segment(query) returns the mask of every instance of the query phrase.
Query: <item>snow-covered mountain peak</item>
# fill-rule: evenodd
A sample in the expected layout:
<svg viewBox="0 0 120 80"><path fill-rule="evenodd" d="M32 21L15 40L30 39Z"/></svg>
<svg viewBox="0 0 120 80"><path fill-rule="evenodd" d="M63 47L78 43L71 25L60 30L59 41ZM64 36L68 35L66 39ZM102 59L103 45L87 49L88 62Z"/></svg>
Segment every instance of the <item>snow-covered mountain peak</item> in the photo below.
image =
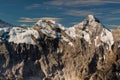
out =
<svg viewBox="0 0 120 80"><path fill-rule="evenodd" d="M96 17L92 15L88 15L86 19L84 19L81 23L77 24L72 27L67 28L55 22L54 20L46 19L39 20L35 25L42 33L43 34L44 34L49 37L54 38L60 37L60 39L66 41L71 44L73 45L75 44L72 44L71 39L79 38L83 38L90 44L94 43L96 47L97 46L98 46L102 44L102 43L106 43L110 46L112 45L114 41L113 42L113 37L111 32L104 27Z"/></svg>
<svg viewBox="0 0 120 80"><path fill-rule="evenodd" d="M88 15L88 20L91 21L95 21L95 19L94 15Z"/></svg>
<svg viewBox="0 0 120 80"><path fill-rule="evenodd" d="M88 42L90 43L88 44L95 43L95 46L99 46L104 43L108 44L110 50L111 45L115 42L113 40L113 36L111 32L112 31L110 31L106 28L105 27L101 22L100 24L100 22L96 17L92 15L88 15L86 19L84 19L81 23L77 24L72 27L71 27L66 30L67 34L71 36L72 37L76 37L83 38Z"/></svg>
<svg viewBox="0 0 120 80"><path fill-rule="evenodd" d="M83 21L73 26L78 28L79 26L79 29L83 30L87 30L92 31L90 30L95 30L100 27L101 29L103 26L97 18L93 15L88 15Z"/></svg>
<svg viewBox="0 0 120 80"><path fill-rule="evenodd" d="M96 22L100 23L100 22L95 16L90 14L90 16L89 14L85 20L87 20L89 22Z"/></svg>
<svg viewBox="0 0 120 80"><path fill-rule="evenodd" d="M56 38L56 32L54 30L57 26L56 22L54 22L56 21L48 18L44 18L42 19L41 19L35 24L33 28L37 27L40 31L41 29L42 34L45 34L50 37L55 38Z"/></svg>
<svg viewBox="0 0 120 80"><path fill-rule="evenodd" d="M43 18L39 20L36 24L40 25L39 26L43 24L48 23L55 24L56 23L55 20L48 18Z"/></svg>
<svg viewBox="0 0 120 80"><path fill-rule="evenodd" d="M103 43L105 43L109 45L110 48L113 43L114 43L113 38L111 31L110 31L103 26L99 21L99 20L92 15L88 15L88 17L81 22L82 23L77 24L72 27L67 28L62 26L61 24L55 22L55 20L49 19L44 18L39 20L34 26L33 28L29 29L25 29L18 27L4 28L0 28L0 37L4 39L4 40L8 40L10 42L18 43L35 44L33 40L32 39L31 35L32 35L36 38L38 39L39 38L45 38L45 37L47 38L56 39L56 38L60 40L60 41L64 41L73 46L74 46L74 44L73 40L77 39L77 38L81 39L82 38L88 42L90 44L95 44L95 46L98 46L102 44Z"/></svg>

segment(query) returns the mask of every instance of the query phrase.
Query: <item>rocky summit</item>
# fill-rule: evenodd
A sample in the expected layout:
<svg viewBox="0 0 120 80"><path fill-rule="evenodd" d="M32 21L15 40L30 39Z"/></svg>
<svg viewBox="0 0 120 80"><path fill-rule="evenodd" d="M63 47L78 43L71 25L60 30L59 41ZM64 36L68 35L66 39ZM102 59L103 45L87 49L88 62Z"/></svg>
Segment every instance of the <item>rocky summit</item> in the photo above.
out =
<svg viewBox="0 0 120 80"><path fill-rule="evenodd" d="M113 33L102 24L101 23L97 18L92 15L88 15L86 19L84 19L81 23L77 24L72 27L67 28L58 23L53 20L47 19L42 19L37 22L32 28L10 27L6 27L0 28L0 80L119 80L120 78L120 42L119 40L115 40L115 37L113 37Z"/></svg>

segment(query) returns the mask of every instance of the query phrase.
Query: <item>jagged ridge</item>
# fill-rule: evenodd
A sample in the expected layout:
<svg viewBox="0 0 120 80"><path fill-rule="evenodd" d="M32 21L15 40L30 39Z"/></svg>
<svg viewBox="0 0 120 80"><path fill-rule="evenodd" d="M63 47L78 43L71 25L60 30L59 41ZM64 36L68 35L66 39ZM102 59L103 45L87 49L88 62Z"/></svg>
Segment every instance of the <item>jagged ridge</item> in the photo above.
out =
<svg viewBox="0 0 120 80"><path fill-rule="evenodd" d="M89 15L85 20L80 23L69 28L66 28L52 20L43 19L38 21L33 27L32 29L25 29L16 27L10 28L1 28L0 32L2 33L1 37L0 50L0 58L2 62L0 64L0 77L3 79L12 79L29 80L33 79L44 80L95 80L99 80L112 79L119 80L119 66L120 68L119 59L120 61L119 53L120 49L119 48L119 43L113 41L112 33L101 24L99 20L96 19L93 15Z"/></svg>
<svg viewBox="0 0 120 80"><path fill-rule="evenodd" d="M113 40L112 33L102 25L98 19L97 19L92 15L88 15L88 16L85 20L78 24L73 26L74 27L66 28L64 27L60 24L54 22L56 21L43 19L38 21L33 28L38 28L41 32L41 33L46 35L52 38L60 38L62 42L62 40L63 40L67 42L72 45L73 45L71 41L73 39L77 37L79 38L83 38L88 42L90 43L88 44L95 43L96 46L99 46L101 43L102 42L109 44L110 47L112 45L114 41ZM9 41L10 42L19 43L17 44L22 43L35 44L32 40L30 36L31 36L31 34L35 36L37 37L35 38L40 38L39 33L32 29L25 29L18 27L13 27L11 28L2 28L0 29L1 37L1 38L5 38L4 39ZM7 36L9 37L6 37Z"/></svg>

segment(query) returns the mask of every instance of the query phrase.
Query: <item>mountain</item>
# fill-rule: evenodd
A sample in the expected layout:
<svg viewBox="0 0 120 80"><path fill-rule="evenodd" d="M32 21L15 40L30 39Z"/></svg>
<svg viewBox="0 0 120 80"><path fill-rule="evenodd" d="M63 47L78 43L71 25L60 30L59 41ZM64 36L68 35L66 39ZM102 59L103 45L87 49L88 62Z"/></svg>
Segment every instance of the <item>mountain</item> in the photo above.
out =
<svg viewBox="0 0 120 80"><path fill-rule="evenodd" d="M40 20L35 24L38 25L33 28L37 28L36 27L40 28L41 32L42 33L43 33L48 36L54 38L61 38L60 40L66 41L67 42L71 44L72 44L72 41L70 40L77 38L81 38L79 39L84 38L89 44L94 43L96 47L97 46L98 46L102 44L103 43L105 43L109 45L110 46L114 43L113 38L111 31L107 29L101 24L99 20L98 20L92 15L88 15L88 16L85 20L78 24L73 26L74 27L66 28L64 27L59 24L56 24L54 21ZM60 30L57 30L58 29Z"/></svg>
<svg viewBox="0 0 120 80"><path fill-rule="evenodd" d="M0 20L0 28L6 27L10 27L15 26L2 20Z"/></svg>
<svg viewBox="0 0 120 80"><path fill-rule="evenodd" d="M0 34L1 32L0 39L1 39L0 46L0 75L1 79L6 80L6 79L23 80L119 80L120 74L119 76L120 68L119 70L120 64L120 42L118 41L114 41L114 38L112 32L103 25L97 18L92 15L88 15L86 19L84 19L81 23L77 24L72 27L67 28L58 23L57 24L54 20L46 19L42 19L37 22L32 28L26 28L28 29L17 27L12 27L0 28Z"/></svg>

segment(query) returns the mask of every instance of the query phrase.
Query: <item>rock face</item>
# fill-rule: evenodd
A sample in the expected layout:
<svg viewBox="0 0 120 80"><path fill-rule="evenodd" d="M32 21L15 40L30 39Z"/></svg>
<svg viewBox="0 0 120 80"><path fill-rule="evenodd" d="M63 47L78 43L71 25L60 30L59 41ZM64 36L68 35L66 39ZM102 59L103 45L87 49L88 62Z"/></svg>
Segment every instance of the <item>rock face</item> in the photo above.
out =
<svg viewBox="0 0 120 80"><path fill-rule="evenodd" d="M119 41L120 39L120 27L118 25L117 29L112 30L113 35L114 39L114 41Z"/></svg>
<svg viewBox="0 0 120 80"><path fill-rule="evenodd" d="M59 24L54 21L45 19L39 20L33 27L33 29L27 30L21 29L17 30L17 31L12 28L7 31L7 33L4 29L3 32L1 36L0 49L0 76L1 80L54 80L119 80L120 76L120 42L114 42L113 37L111 31L107 29L102 25L98 19L97 19L92 15L88 15L88 16L85 20L80 23L69 28L66 28ZM14 35L10 34L11 30ZM3 37L3 35L6 36L6 35L9 37ZM21 37L21 38L18 38L18 36ZM20 40L22 39L22 41L18 41Z"/></svg>

